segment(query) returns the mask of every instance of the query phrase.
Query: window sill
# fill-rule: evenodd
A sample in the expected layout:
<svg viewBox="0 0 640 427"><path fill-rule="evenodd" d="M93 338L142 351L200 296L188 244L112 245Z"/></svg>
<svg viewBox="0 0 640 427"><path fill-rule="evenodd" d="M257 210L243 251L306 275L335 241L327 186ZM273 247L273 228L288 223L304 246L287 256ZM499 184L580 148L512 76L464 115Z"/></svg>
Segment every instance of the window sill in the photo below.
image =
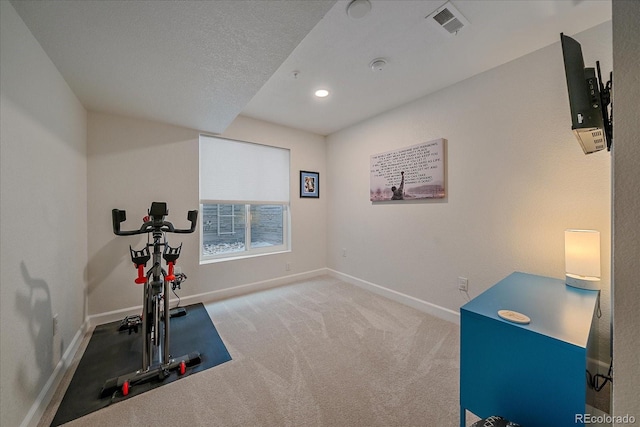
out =
<svg viewBox="0 0 640 427"><path fill-rule="evenodd" d="M273 255L278 254L289 253L291 252L290 248L285 250L271 252L259 253L236 255L235 256L231 255L226 257L214 258L210 258L200 259L200 265L219 263L222 262L239 260L259 257Z"/></svg>

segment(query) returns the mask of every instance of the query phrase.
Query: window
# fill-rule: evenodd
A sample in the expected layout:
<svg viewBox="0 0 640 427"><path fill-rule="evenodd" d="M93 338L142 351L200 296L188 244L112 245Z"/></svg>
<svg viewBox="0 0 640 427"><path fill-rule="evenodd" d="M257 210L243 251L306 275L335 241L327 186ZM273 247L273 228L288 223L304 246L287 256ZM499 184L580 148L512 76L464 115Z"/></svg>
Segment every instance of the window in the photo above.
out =
<svg viewBox="0 0 640 427"><path fill-rule="evenodd" d="M290 226L289 203L289 150L280 148L207 136L200 136L200 163L201 261L218 260L265 254L289 250L289 230Z"/></svg>

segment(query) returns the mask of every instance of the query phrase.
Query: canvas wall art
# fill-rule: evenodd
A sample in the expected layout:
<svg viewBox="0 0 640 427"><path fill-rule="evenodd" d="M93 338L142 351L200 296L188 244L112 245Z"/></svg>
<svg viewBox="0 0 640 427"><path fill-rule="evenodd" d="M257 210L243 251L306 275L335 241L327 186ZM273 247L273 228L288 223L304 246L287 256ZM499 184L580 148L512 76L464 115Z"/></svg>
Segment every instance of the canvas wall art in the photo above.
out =
<svg viewBox="0 0 640 427"><path fill-rule="evenodd" d="M429 199L440 199L446 197L445 180L445 138L435 140L391 151L370 156L370 198L371 202Z"/></svg>

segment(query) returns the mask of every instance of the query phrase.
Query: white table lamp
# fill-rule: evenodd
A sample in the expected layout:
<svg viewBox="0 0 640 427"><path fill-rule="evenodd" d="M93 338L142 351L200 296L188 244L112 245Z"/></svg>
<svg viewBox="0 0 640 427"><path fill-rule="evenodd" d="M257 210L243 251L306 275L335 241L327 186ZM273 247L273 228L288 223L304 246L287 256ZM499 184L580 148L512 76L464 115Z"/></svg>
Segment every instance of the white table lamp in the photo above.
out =
<svg viewBox="0 0 640 427"><path fill-rule="evenodd" d="M566 285L583 289L596 290L600 289L600 232L593 230L565 230L565 259Z"/></svg>

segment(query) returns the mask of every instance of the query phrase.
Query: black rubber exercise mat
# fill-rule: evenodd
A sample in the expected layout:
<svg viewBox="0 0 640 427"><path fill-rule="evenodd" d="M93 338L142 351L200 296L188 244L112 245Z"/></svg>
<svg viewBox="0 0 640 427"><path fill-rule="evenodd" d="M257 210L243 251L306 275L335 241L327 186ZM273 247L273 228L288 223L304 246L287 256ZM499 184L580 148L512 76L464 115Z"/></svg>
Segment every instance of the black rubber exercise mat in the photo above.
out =
<svg viewBox="0 0 640 427"><path fill-rule="evenodd" d="M102 388L107 380L139 370L142 365L142 351L143 337L141 331L130 334L126 331L119 331L120 321L102 325L96 327L51 425L55 427L120 401L195 373L213 367L230 360L230 356L207 312L202 304L196 304L185 307L187 315L170 319L170 356L175 357L199 351L201 359L199 364L188 367L184 376L179 376L177 370L173 370L164 380L154 379L130 387L128 396L124 397L119 390L105 397L101 397Z"/></svg>

